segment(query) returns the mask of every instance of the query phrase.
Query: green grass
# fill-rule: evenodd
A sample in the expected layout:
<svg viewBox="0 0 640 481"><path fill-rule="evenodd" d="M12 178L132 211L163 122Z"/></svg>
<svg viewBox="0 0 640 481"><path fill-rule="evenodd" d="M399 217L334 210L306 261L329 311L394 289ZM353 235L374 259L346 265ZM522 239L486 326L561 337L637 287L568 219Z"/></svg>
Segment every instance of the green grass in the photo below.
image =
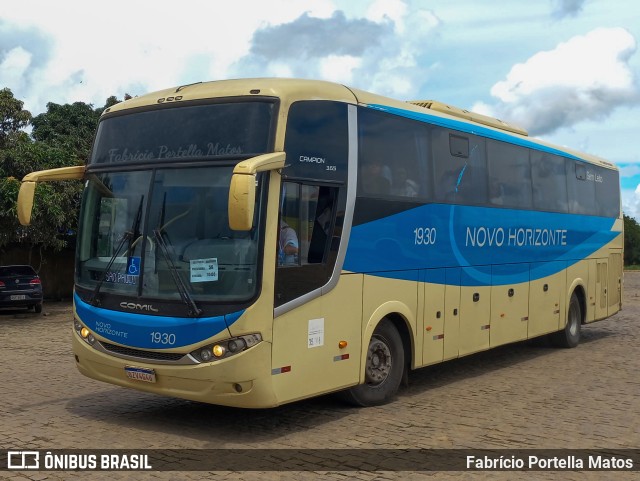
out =
<svg viewBox="0 0 640 481"><path fill-rule="evenodd" d="M624 265L624 270L637 271L639 271L640 269L640 265L626 265L625 267Z"/></svg>

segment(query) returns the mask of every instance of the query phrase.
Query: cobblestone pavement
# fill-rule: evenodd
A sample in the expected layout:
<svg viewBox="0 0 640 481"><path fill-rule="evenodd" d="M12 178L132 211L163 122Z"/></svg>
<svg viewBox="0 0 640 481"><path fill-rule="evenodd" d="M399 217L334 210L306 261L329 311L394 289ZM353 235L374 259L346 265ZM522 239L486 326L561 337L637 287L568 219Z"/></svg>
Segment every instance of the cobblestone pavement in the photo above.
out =
<svg viewBox="0 0 640 481"><path fill-rule="evenodd" d="M0 311L0 449L113 449L243 448L444 448L581 448L640 448L640 337L637 324L640 317L640 273L625 273L624 311L611 318L583 328L583 341L577 349L559 349L528 343L507 346L411 373L409 386L404 388L394 402L382 407L358 409L345 406L332 395L268 410L244 410L213 406L136 392L90 380L77 373L71 351L71 306L67 303L47 303L42 316L22 311ZM91 479L310 479L519 479L636 479L634 473L565 472L322 472L96 472L0 472L0 478L42 480Z"/></svg>

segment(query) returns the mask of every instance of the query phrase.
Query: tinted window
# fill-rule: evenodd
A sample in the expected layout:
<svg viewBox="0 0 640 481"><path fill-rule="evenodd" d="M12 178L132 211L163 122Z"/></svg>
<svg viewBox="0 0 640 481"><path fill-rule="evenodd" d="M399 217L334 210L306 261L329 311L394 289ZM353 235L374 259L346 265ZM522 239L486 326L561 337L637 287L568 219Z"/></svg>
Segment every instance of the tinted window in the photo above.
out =
<svg viewBox="0 0 640 481"><path fill-rule="evenodd" d="M287 167L283 171L283 176L291 178L299 178L346 181L347 177L348 147L348 132L347 105L342 103L323 101L301 101L293 104L289 109L285 142L286 160Z"/></svg>
<svg viewBox="0 0 640 481"><path fill-rule="evenodd" d="M36 274L34 270L29 266L25 266L18 265L14 266L0 266L0 277L21 276L35 276Z"/></svg>
<svg viewBox="0 0 640 481"><path fill-rule="evenodd" d="M617 171L604 168L597 168L598 176L595 180L596 193L598 208L598 214L602 216L617 217L620 215L620 204L619 175Z"/></svg>
<svg viewBox="0 0 640 481"><path fill-rule="evenodd" d="M338 187L292 182L284 182L282 188L277 250L276 294L275 303L278 306L323 286L330 278L336 258L341 233L342 219L338 214Z"/></svg>
<svg viewBox="0 0 640 481"><path fill-rule="evenodd" d="M484 139L471 135L454 134L445 129L434 128L432 132L433 171L434 187L434 199L439 202L447 202L479 205L485 203L487 198L487 175Z"/></svg>
<svg viewBox="0 0 640 481"><path fill-rule="evenodd" d="M200 105L178 105L174 107L135 112L106 118L100 122L91 163L137 162L158 160L166 161L195 158L255 154L268 152L272 118L276 109L275 102L248 102L223 103Z"/></svg>
<svg viewBox="0 0 640 481"><path fill-rule="evenodd" d="M529 163L529 153L528 149L497 141L489 140L487 147L487 152L489 167L489 192L490 204L525 209L530 209L532 204L531 199L531 173Z"/></svg>
<svg viewBox="0 0 640 481"><path fill-rule="evenodd" d="M534 209L559 212L567 212L568 208L567 195L565 163L564 158L554 155L537 151L531 151L531 164L533 197Z"/></svg>
<svg viewBox="0 0 640 481"><path fill-rule="evenodd" d="M449 135L450 147L450 151L451 155L459 157L469 158L469 140L467 137L463 137L455 135Z"/></svg>
<svg viewBox="0 0 640 481"><path fill-rule="evenodd" d="M425 183L428 130L427 126L414 121L368 109L360 109L359 114L359 187L359 196L380 197L425 198L428 193Z"/></svg>
<svg viewBox="0 0 640 481"><path fill-rule="evenodd" d="M566 159L567 184L569 207L571 213L578 214L595 215L597 212L595 192L595 177L590 178L589 169L591 169L591 175L593 175L593 167L580 162Z"/></svg>

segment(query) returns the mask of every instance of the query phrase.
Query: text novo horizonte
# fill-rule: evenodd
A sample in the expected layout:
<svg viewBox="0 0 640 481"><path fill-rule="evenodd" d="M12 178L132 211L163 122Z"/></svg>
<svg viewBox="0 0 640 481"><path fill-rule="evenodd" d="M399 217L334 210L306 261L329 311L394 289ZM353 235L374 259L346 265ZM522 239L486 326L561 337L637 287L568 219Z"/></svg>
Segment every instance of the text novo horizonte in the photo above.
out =
<svg viewBox="0 0 640 481"><path fill-rule="evenodd" d="M504 246L511 247L528 247L567 246L567 229L536 228L514 227L510 228L496 227L467 227L466 232L466 246L477 247L500 247Z"/></svg>

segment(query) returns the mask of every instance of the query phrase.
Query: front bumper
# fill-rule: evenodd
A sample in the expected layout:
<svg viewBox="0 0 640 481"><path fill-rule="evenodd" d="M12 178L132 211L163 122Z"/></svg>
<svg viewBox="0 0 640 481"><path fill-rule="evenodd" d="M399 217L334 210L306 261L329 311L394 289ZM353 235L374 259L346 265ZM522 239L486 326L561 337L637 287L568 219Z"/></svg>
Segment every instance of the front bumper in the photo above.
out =
<svg viewBox="0 0 640 481"><path fill-rule="evenodd" d="M73 349L76 359L76 367L84 375L94 379L121 386L152 393L220 405L250 408L263 408L277 406L277 401L272 387L271 374L271 344L264 341L245 351L232 357L213 362L190 365L159 364L142 361L122 359L99 351L90 346L73 330ZM126 376L125 366L154 369L156 378L155 383L132 380Z"/></svg>

